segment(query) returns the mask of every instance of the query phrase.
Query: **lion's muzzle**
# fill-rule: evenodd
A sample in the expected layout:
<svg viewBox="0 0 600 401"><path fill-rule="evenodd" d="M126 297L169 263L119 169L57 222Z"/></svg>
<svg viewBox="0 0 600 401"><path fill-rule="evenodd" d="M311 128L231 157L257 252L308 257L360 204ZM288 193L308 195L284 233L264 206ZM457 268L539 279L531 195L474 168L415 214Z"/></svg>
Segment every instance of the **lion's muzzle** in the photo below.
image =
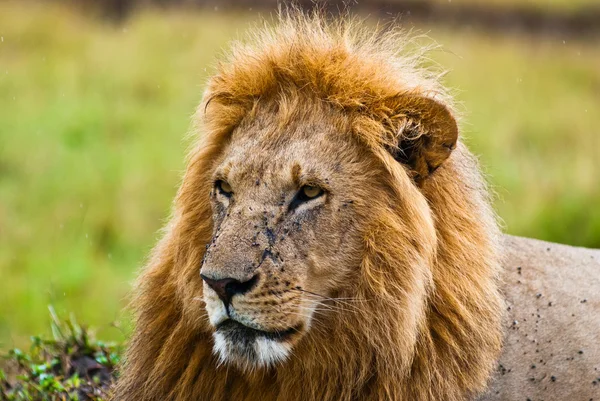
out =
<svg viewBox="0 0 600 401"><path fill-rule="evenodd" d="M232 363L244 369L251 369L258 366L270 366L287 358L298 336L304 331L305 323L302 319L298 320L299 292L282 289L267 279L268 273L256 273L247 280L232 277L219 278L219 273L206 268L200 275L205 284L204 298L209 320L213 328L214 351L221 361Z"/></svg>

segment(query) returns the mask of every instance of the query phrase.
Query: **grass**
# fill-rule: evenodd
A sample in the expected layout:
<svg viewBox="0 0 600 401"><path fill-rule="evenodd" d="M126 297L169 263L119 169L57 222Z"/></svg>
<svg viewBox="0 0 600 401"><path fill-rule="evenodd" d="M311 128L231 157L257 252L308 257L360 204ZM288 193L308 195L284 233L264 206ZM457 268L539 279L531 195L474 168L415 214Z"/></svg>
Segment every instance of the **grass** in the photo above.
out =
<svg viewBox="0 0 600 401"><path fill-rule="evenodd" d="M30 333L42 332L48 325L46 305L53 304L60 315L69 311L98 329L100 338L122 340L124 335L111 324L128 319L119 313L126 304L131 282L165 220L182 172L190 117L201 96L202 86L221 48L244 31L255 15L144 10L120 27L97 21L54 4L0 2L0 277L0 349L26 345ZM600 188L597 177L600 170L599 116L600 50L591 45L512 37L488 37L480 33L423 27L448 50L434 52L431 57L452 70L446 82L455 88L466 112L463 131L474 151L480 155L499 197L496 206L509 232L580 245L600 247Z"/></svg>
<svg viewBox="0 0 600 401"><path fill-rule="evenodd" d="M436 60L451 70L447 81L450 86L457 89L457 98L463 102L466 117L463 132L472 148L479 155L498 196L496 207L510 233L581 246L600 247L600 188L598 176L600 169L600 133L597 128L600 118L595 111L600 105L600 50L592 44L511 37L484 38L468 31L450 32L433 28L429 34L453 53L443 52L433 55Z"/></svg>
<svg viewBox="0 0 600 401"><path fill-rule="evenodd" d="M537 9L542 11L565 12L572 12L589 7L597 7L598 5L597 0L434 0L440 4L447 4L448 6L457 5L472 5L486 7L498 7L507 8L511 7L523 9Z"/></svg>
<svg viewBox="0 0 600 401"><path fill-rule="evenodd" d="M66 321L59 320L54 310L50 308L52 321L51 325L53 336L53 340L44 340L39 337L32 337L30 350L25 352L17 348L10 350L0 362L0 399L10 401L29 401L34 400L55 401L74 400L102 401L110 398L110 386L116 377L116 367L120 361L122 348L118 346L97 341L90 337L89 333L72 318Z"/></svg>

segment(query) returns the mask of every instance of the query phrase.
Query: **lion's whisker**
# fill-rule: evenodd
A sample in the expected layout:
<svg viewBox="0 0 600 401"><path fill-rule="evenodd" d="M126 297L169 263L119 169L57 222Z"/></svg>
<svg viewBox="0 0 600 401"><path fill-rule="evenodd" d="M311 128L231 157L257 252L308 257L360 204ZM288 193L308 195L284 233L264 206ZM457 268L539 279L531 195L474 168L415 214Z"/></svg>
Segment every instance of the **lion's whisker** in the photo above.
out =
<svg viewBox="0 0 600 401"><path fill-rule="evenodd" d="M332 309L336 308L341 311L347 309L340 308L336 305L344 306L348 308L348 310L357 311L363 310L355 304L354 305L346 301L336 298L332 298L328 297L318 294L307 291L306 290L296 289L297 290L313 296L322 298L322 300L318 300L317 301L319 304L328 307ZM333 305L325 304L323 300L330 301L334 303ZM355 301L360 302L356 298Z"/></svg>
<svg viewBox="0 0 600 401"><path fill-rule="evenodd" d="M300 288L295 288L291 290L293 290L305 293L314 296L338 303L344 304L348 304L351 302L361 303L364 302L369 302L370 300L369 299L351 298L337 298L325 296L321 294L316 293Z"/></svg>

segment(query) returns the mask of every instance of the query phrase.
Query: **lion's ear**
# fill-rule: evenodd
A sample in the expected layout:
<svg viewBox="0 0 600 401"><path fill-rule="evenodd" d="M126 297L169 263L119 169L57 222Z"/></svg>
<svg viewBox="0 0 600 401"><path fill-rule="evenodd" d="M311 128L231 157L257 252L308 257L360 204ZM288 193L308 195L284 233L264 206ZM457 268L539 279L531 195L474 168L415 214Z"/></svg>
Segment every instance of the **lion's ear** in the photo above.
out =
<svg viewBox="0 0 600 401"><path fill-rule="evenodd" d="M458 139L458 127L455 119L448 108L441 103L428 97L411 95L404 95L395 98L390 108L394 113L390 120L395 122L393 125L397 131L396 136L398 143L397 147L392 151L395 159L409 167L417 184L420 184L431 174L448 158L455 147Z"/></svg>

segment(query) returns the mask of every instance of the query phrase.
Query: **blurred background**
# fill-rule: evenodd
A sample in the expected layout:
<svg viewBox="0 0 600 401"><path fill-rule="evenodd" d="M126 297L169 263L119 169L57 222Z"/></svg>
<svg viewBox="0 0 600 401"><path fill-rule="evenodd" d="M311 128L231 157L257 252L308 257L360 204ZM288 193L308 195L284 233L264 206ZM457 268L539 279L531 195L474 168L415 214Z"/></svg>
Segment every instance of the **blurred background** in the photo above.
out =
<svg viewBox="0 0 600 401"><path fill-rule="evenodd" d="M276 8L276 1L124 0L0 1L0 349L26 345L30 335L48 333L50 303L62 317L72 313L81 321L97 329L100 339L122 340L128 329L128 315L124 312L132 280L158 236L157 231L165 222L183 170L192 113L199 102L205 81L223 49L262 16L270 20ZM449 72L444 82L454 90L465 115L461 132L480 159L496 195L495 206L509 233L587 247L600 247L600 8L598 0L363 0L348 7L374 21L401 16L399 22L443 46L429 57ZM335 13L342 3L327 3Z"/></svg>

